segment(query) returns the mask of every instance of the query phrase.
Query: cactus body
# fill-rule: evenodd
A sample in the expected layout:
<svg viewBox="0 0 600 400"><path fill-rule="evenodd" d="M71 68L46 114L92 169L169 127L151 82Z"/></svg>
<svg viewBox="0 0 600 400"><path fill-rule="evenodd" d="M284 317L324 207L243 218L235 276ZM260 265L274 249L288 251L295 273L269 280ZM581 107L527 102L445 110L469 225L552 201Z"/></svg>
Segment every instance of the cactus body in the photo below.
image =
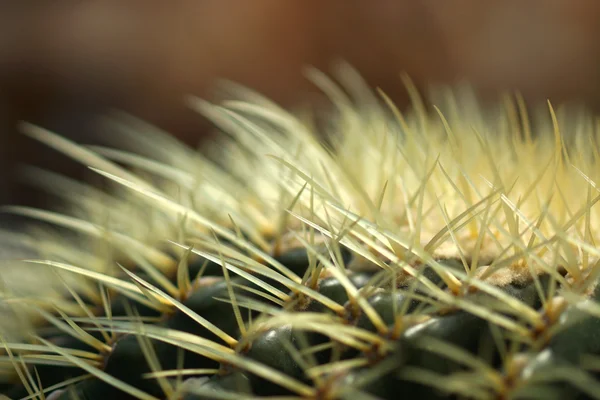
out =
<svg viewBox="0 0 600 400"><path fill-rule="evenodd" d="M563 124L552 108L534 125L520 101L505 103L502 108L483 111L468 97L453 98L453 92L445 92L440 109L427 110L413 90L414 109L405 115L364 88L352 70L342 67L340 77L348 94L316 71L311 76L337 106L321 135L310 124L251 92L236 87L237 100L215 105L198 100L192 103L228 135L204 152L194 152L162 133L131 119L118 119L119 140L128 151L77 145L35 126L24 126L31 136L84 163L113 184L107 194L52 174L36 181L68 201L69 214L11 206L6 210L54 225L59 232L76 233L66 241L51 231L33 231L23 234L39 257L15 262L22 268L47 268L58 283L50 293L4 291L4 301L24 323L18 337L3 337L5 382L2 389L10 398L96 399L239 399L268 397L312 400L473 398L478 399L598 399L597 358L600 354L599 227L597 127L587 120L566 116Z"/></svg>

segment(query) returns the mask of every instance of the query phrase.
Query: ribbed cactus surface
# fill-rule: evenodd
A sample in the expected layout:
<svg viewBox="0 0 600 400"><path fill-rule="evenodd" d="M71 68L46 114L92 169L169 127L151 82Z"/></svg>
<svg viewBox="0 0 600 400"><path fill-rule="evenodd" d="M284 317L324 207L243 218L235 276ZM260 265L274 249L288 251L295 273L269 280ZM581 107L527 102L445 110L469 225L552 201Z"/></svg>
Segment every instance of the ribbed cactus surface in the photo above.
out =
<svg viewBox="0 0 600 400"><path fill-rule="evenodd" d="M228 85L235 98L215 105L195 98L189 103L223 132L218 141L198 151L139 121L120 115L108 120L107 138L114 147L83 146L36 126L23 125L23 132L91 168L102 181L102 188L43 171L28 169L29 181L61 199L61 209L45 210L14 206L3 209L33 221L24 232L2 232L1 239L29 248L33 256L3 261L1 348L2 393L13 399L157 399L172 400L269 398L278 399L600 399L600 288L596 285L600 272L599 154L597 121L590 117L548 107L535 114L517 97L484 108L463 90L443 90L425 103L407 81L414 107L402 114L384 94L368 90L351 68L343 67L338 71L340 86L314 70L309 76L329 97L336 108L318 126L305 114L292 114L247 89Z"/></svg>

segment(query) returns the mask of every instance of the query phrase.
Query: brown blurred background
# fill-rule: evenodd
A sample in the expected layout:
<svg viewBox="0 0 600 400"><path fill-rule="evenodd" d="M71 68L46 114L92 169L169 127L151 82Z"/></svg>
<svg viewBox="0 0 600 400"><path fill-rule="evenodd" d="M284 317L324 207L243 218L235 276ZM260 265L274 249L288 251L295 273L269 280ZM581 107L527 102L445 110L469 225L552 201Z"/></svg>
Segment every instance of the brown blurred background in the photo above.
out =
<svg viewBox="0 0 600 400"><path fill-rule="evenodd" d="M93 141L92 119L108 107L122 108L169 130L194 145L208 132L206 124L183 104L184 94L195 94L209 98L216 78L229 78L250 86L288 106L312 99L313 92L301 74L304 65L312 65L327 71L331 61L342 58L354 65L372 85L381 86L402 105L406 97L398 74L404 70L420 85L466 80L491 97L501 90L520 90L530 101L582 101L596 110L600 104L600 2L596 0L371 0L95 0L65 1L22 0L0 2L0 202L35 202L36 192L18 190L14 165L25 162L66 171L71 165L56 154L15 132L15 121L27 119L78 140Z"/></svg>

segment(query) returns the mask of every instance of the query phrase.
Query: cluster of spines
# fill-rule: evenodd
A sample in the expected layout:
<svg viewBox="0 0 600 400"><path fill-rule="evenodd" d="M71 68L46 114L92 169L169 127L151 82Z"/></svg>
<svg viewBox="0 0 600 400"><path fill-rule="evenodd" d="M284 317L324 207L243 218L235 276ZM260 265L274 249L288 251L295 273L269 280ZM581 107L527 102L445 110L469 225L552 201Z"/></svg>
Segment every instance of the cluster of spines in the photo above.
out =
<svg viewBox="0 0 600 400"><path fill-rule="evenodd" d="M333 140L333 154L297 122L267 103L231 103L223 109L200 103L205 114L233 133L236 145L227 147L229 165L223 174L218 164L201 161L199 182L173 159L169 167L137 156L101 149L93 152L32 126L29 133L83 162L146 200L142 202L123 192L99 207L89 195L79 202L89 220L19 207L10 210L92 236L130 261L104 255L90 265L47 259L29 262L80 277L66 285L66 296L48 307L37 300L27 306L53 327L49 334L37 329L32 343L4 342L6 357L22 382L18 387L34 398L42 387L49 393L44 373L57 375L58 387L71 383L56 365L75 365L82 377L74 392L93 400L125 393L135 398L238 398L242 395L277 395L309 399L439 396L446 391L465 398L547 398L584 393L593 398L598 383L580 366L582 353L598 353L595 284L598 273L595 212L594 153L569 155L561 135L555 131L554 141L472 135L475 145L459 135L442 115L440 132L432 128L432 122L418 113L421 138L400 114L398 137L381 132L391 126L379 111L355 111L337 90L316 76L339 107L341 118L335 129L353 129ZM195 189L206 190L208 200L196 202L121 168L99 154ZM147 239L140 228L147 222L127 214L128 208L149 206L154 210L153 225L179 251L175 259ZM532 165L527 155L554 170L548 179L543 168L522 172L528 177L516 202L511 195L519 169ZM275 163L259 162L260 144L274 153ZM286 127L300 138L278 137L271 125ZM117 226L100 222L114 203ZM353 155L363 168L370 159L381 163L361 173L352 163ZM491 173L481 179L490 191L484 193L473 172ZM207 383L185 378L189 375L213 375ZM584 183L561 185L576 176L573 167ZM574 187L584 188L585 198L567 191ZM498 145L506 154L495 155L491 145ZM397 171L399 165L412 168L412 172ZM214 392L214 388L228 389L230 394ZM187 262L192 253L202 261ZM55 257L60 245L49 246ZM401 157L415 165L399 163ZM28 361L39 368L26 368Z"/></svg>

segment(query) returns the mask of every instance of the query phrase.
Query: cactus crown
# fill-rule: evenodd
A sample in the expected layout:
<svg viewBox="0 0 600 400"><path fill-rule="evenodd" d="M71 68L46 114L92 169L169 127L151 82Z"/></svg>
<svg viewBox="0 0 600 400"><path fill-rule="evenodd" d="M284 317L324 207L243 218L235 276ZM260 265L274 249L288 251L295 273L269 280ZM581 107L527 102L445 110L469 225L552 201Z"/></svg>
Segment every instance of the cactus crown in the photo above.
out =
<svg viewBox="0 0 600 400"><path fill-rule="evenodd" d="M66 213L15 206L4 209L46 223L26 232L2 232L3 240L27 246L36 256L4 264L3 308L10 323L3 323L1 367L5 377L5 393L20 398L43 398L235 399L264 397L309 399L444 398L506 399L529 398L597 398L600 391L594 375L600 350L596 283L600 272L599 251L598 127L594 120L580 116L558 115L551 106L535 120L518 97L486 109L464 91L443 90L435 107L428 107L407 79L414 107L402 114L383 92L372 93L349 66L338 70L341 87L316 70L309 73L312 80L329 96L335 106L325 126L317 129L311 122L286 111L250 90L229 84L237 100L214 104L195 98L189 102L225 133L219 141L201 151L191 150L167 135L135 119L122 116L110 122L118 148L81 146L36 126L23 124L24 132L90 167L110 183L107 192L45 171L29 170L30 181L63 198L68 205Z"/></svg>

